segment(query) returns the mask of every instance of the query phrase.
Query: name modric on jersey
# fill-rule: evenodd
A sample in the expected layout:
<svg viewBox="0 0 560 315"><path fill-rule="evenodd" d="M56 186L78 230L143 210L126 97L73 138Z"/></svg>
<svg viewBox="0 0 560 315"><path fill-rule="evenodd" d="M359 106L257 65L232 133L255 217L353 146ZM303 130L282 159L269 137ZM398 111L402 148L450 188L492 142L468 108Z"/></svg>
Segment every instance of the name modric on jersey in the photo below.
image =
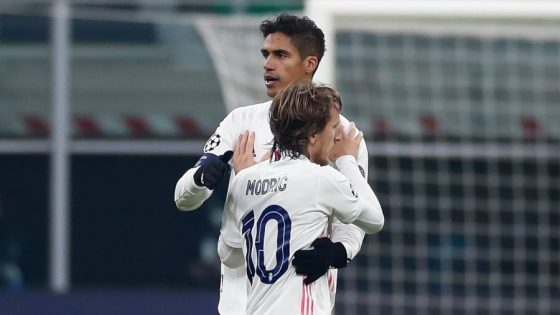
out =
<svg viewBox="0 0 560 315"><path fill-rule="evenodd" d="M273 178L255 179L250 179L247 181L246 192L246 196L253 195L263 195L274 192L283 191L287 188L288 181L288 177L286 175L278 177Z"/></svg>

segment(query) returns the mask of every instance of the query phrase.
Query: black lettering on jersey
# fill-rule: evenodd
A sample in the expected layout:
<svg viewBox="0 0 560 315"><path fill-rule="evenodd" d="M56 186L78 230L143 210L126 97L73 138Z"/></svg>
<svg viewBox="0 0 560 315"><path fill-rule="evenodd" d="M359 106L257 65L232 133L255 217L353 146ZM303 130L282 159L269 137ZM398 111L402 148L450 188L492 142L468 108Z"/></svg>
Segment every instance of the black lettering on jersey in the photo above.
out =
<svg viewBox="0 0 560 315"><path fill-rule="evenodd" d="M280 191L284 191L286 189L287 185L287 180L288 180L287 176L285 176L279 179L278 188Z"/></svg>
<svg viewBox="0 0 560 315"><path fill-rule="evenodd" d="M257 179L248 180L246 188L246 195L263 195L274 192L283 191L287 188L287 180L288 180L287 176L282 176L284 177L272 178L261 179L255 180Z"/></svg>
<svg viewBox="0 0 560 315"><path fill-rule="evenodd" d="M277 190L278 179L274 178L273 178L271 179L270 180L270 192L276 192Z"/></svg>
<svg viewBox="0 0 560 315"><path fill-rule="evenodd" d="M204 152L209 152L213 150L217 147L218 147L221 141L221 136L218 134L213 134L206 143L204 147Z"/></svg>
<svg viewBox="0 0 560 315"><path fill-rule="evenodd" d="M366 175L365 177L365 172L362 166L360 165L358 165L360 173L361 173L362 177L364 177L365 179Z"/></svg>
<svg viewBox="0 0 560 315"><path fill-rule="evenodd" d="M262 181L262 185L261 194L263 195L267 194L269 190L268 190L270 186L270 181L269 179L265 179Z"/></svg>
<svg viewBox="0 0 560 315"><path fill-rule="evenodd" d="M350 187L352 194L354 197L358 198L358 194L357 193L354 189L353 185L350 183Z"/></svg>
<svg viewBox="0 0 560 315"><path fill-rule="evenodd" d="M255 180L248 180L246 191L246 195L249 195L249 192L252 196L254 194L255 186Z"/></svg>
<svg viewBox="0 0 560 315"><path fill-rule="evenodd" d="M255 194L257 194L257 195L261 194L261 188L262 182L263 181L259 180L255 183Z"/></svg>

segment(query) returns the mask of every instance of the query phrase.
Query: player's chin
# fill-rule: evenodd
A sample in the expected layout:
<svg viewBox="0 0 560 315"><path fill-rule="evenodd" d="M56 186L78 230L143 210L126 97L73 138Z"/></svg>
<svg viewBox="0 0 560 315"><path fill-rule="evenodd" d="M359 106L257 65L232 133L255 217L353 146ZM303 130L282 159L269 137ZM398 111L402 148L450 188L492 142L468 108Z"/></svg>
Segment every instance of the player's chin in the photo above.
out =
<svg viewBox="0 0 560 315"><path fill-rule="evenodd" d="M282 90L288 85L283 80L279 79L278 80L274 80L267 82L265 82L266 91L268 96L273 98Z"/></svg>
<svg viewBox="0 0 560 315"><path fill-rule="evenodd" d="M278 94L279 90L279 89L275 87L271 87L267 86L266 88L266 92L269 97L273 98Z"/></svg>
<svg viewBox="0 0 560 315"><path fill-rule="evenodd" d="M328 158L322 158L314 162L322 166L325 166L329 164L329 162Z"/></svg>

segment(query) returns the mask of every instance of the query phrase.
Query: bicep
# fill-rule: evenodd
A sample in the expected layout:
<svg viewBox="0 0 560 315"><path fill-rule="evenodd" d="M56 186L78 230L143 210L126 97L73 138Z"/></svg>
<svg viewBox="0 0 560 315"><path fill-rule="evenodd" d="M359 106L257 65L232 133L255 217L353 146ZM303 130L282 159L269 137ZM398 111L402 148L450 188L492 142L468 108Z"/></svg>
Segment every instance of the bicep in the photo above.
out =
<svg viewBox="0 0 560 315"><path fill-rule="evenodd" d="M345 224L341 222L335 218L332 224L332 229L331 240L334 242L341 242L345 248L349 259L353 259L357 254L360 251L365 234L365 232L360 228L352 224Z"/></svg>
<svg viewBox="0 0 560 315"><path fill-rule="evenodd" d="M355 191L350 182L344 175L333 169L332 171L324 172L320 175L321 177L319 188L320 190L318 195L322 196L321 200L324 204L324 206L331 209L334 216L344 223L350 223L359 215L360 209L360 204L357 193Z"/></svg>
<svg viewBox="0 0 560 315"><path fill-rule="evenodd" d="M234 110L222 120L212 136L208 139L204 146L203 153L211 153L218 156L223 155L225 152L234 150L235 143L237 139L239 122L236 122L238 119Z"/></svg>

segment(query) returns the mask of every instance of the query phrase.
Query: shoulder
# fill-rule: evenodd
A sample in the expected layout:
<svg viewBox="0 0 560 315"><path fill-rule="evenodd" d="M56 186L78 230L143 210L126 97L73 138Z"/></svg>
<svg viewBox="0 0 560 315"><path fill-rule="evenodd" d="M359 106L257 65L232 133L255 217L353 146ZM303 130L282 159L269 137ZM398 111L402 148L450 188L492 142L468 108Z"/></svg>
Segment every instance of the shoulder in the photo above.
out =
<svg viewBox="0 0 560 315"><path fill-rule="evenodd" d="M323 179L332 180L336 181L345 179L345 176L333 167L329 165L324 166L320 166L316 165L318 166L317 172L317 175L323 177Z"/></svg>
<svg viewBox="0 0 560 315"><path fill-rule="evenodd" d="M298 176L310 178L314 178L320 182L327 180L334 180L345 177L342 174L330 165L322 166L308 160L298 160L293 162L295 164L290 167L290 172Z"/></svg>
<svg viewBox="0 0 560 315"><path fill-rule="evenodd" d="M233 118L243 118L252 117L259 113L261 113L266 112L268 115L268 111L272 101L266 101L268 102L259 103L251 105L239 107L232 110L228 116L230 116Z"/></svg>
<svg viewBox="0 0 560 315"><path fill-rule="evenodd" d="M331 166L324 166L320 168L320 171L315 176L318 180L318 184L317 186L323 197L332 200L330 197L334 197L338 196L338 192L343 191L345 186L346 188L349 182L347 177Z"/></svg>

